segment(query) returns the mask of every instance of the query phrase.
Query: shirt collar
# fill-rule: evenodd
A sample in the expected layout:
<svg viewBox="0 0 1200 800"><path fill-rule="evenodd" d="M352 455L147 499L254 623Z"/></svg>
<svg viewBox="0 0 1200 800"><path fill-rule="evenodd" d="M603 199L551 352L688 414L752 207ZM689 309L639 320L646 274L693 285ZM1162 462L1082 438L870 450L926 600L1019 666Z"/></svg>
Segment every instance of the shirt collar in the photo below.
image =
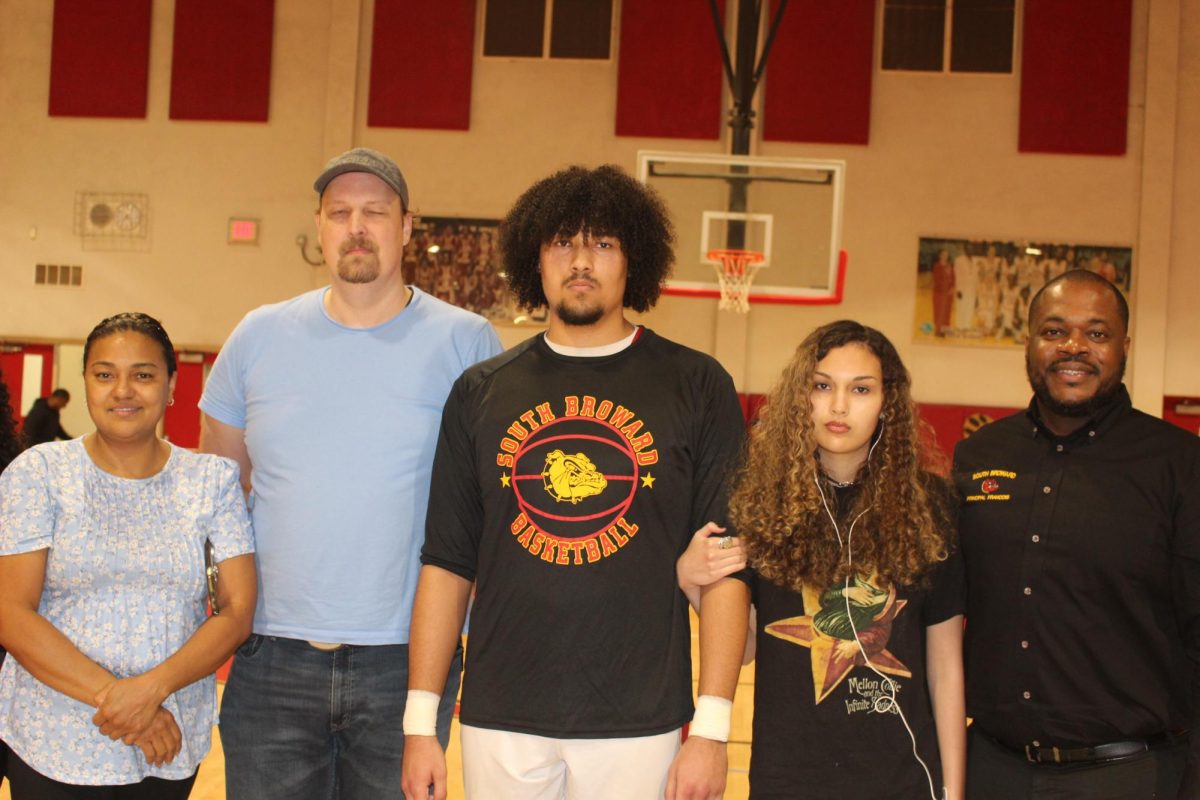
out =
<svg viewBox="0 0 1200 800"><path fill-rule="evenodd" d="M1122 415L1124 411L1132 406L1131 398L1123 382L1112 399L1098 410L1076 431L1066 436L1057 436L1050 431L1041 420L1037 405L1036 396L1032 398L1025 412L1033 424L1032 432L1035 436L1040 435L1053 440L1071 441L1093 438L1104 433L1111 428Z"/></svg>
<svg viewBox="0 0 1200 800"><path fill-rule="evenodd" d="M542 337L545 344L551 351L561 355L592 358L612 355L620 352L628 348L639 338L643 328L639 325L635 325L633 331L626 337L615 342L603 345L590 347L579 347L557 344L551 341L545 333Z"/></svg>

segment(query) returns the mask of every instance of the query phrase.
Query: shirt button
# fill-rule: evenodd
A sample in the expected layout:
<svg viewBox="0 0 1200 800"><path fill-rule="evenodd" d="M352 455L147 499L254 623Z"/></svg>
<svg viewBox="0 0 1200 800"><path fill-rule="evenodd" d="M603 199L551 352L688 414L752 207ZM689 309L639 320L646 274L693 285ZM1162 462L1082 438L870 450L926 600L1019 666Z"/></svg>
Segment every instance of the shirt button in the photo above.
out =
<svg viewBox="0 0 1200 800"><path fill-rule="evenodd" d="M1025 587L1023 590L1024 595L1028 596L1032 594L1032 590L1031 587Z"/></svg>
<svg viewBox="0 0 1200 800"><path fill-rule="evenodd" d="M1057 446L1056 444L1056 451L1061 453L1062 451L1063 453L1064 448L1062 444L1058 444Z"/></svg>
<svg viewBox="0 0 1200 800"><path fill-rule="evenodd" d="M1025 700L1027 700L1031 699L1031 694L1029 691L1025 691L1021 694Z"/></svg>
<svg viewBox="0 0 1200 800"><path fill-rule="evenodd" d="M1028 641L1024 640L1022 640L1020 644L1021 648L1024 649L1028 649L1029 645Z"/></svg>
<svg viewBox="0 0 1200 800"><path fill-rule="evenodd" d="M1089 437L1095 437L1096 433L1094 430L1088 432Z"/></svg>
<svg viewBox="0 0 1200 800"><path fill-rule="evenodd" d="M1033 534L1031 537L1032 542L1036 543L1040 542L1040 536L1037 534Z"/></svg>
<svg viewBox="0 0 1200 800"><path fill-rule="evenodd" d="M1043 494L1047 494L1051 493L1052 489L1051 486L1048 485L1043 487Z"/></svg>

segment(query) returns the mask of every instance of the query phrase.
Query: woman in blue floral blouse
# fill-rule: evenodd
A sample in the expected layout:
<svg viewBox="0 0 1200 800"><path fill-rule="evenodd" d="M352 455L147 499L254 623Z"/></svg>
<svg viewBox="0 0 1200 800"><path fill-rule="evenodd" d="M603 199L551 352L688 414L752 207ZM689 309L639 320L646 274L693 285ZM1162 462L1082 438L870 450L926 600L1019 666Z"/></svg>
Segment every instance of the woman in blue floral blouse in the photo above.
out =
<svg viewBox="0 0 1200 800"><path fill-rule="evenodd" d="M102 321L89 336L83 353L87 407L97 430L78 439L40 445L24 452L0 476L0 642L10 653L0 673L0 738L9 745L9 779L14 800L72 798L186 798L209 746L217 709L213 673L250 633L256 591L252 536L236 465L227 459L191 453L160 438L157 429L172 398L176 377L174 349L159 322L143 314L121 314ZM205 540L211 541L220 570L217 597L220 615L206 616Z"/></svg>

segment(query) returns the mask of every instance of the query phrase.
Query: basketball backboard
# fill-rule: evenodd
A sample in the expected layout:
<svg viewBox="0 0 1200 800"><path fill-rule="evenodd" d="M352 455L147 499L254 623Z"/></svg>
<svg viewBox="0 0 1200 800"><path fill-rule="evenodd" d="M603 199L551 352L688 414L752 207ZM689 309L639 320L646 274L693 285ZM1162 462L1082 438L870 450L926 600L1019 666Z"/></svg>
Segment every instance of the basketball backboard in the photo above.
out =
<svg viewBox="0 0 1200 800"><path fill-rule="evenodd" d="M668 294L704 297L721 297L716 272L721 266L716 251L747 250L763 255L748 298L753 303L827 304L840 302L846 257L841 245L845 161L834 160L651 151L639 151L637 175L665 200L677 231L675 270L664 291Z"/></svg>

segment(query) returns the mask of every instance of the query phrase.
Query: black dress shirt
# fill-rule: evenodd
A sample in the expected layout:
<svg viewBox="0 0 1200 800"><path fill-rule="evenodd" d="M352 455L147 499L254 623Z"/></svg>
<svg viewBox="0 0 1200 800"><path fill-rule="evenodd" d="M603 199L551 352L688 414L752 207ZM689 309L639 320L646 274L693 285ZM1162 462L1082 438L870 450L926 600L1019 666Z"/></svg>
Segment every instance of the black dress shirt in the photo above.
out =
<svg viewBox="0 0 1200 800"><path fill-rule="evenodd" d="M955 455L955 479L962 496L960 539L967 577L966 628L967 711L982 731L1010 746L1083 746L1150 737L1193 727L1200 658L1200 438L1132 408L1123 386L1117 398L1071 436L1055 437L1039 421L1035 407L986 426L958 445Z"/></svg>

